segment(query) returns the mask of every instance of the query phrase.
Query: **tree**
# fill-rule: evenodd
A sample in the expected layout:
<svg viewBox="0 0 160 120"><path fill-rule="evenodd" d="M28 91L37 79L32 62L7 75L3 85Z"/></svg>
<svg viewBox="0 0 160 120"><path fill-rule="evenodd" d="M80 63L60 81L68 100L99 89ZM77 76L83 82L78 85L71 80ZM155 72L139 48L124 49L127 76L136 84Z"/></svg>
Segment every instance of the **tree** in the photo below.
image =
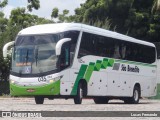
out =
<svg viewBox="0 0 160 120"><path fill-rule="evenodd" d="M155 13L156 12L160 12L160 0L154 0L152 8L152 11L150 12Z"/></svg>
<svg viewBox="0 0 160 120"><path fill-rule="evenodd" d="M4 13L2 12L0 12L0 36L6 29L8 20L6 19L8 18L4 18Z"/></svg>
<svg viewBox="0 0 160 120"><path fill-rule="evenodd" d="M8 93L9 95L9 88L8 90L9 86L9 82L6 80L8 80L9 72L9 65L11 65L7 63L10 63L6 60L5 62L2 56L2 49L0 52L0 88L2 88L1 92L0 90L0 95ZM0 11L0 48L4 48L3 47L5 41L4 34L7 28L8 20L8 19L4 17L4 13ZM8 2L8 0L2 0L4 1L0 1L0 8L2 8L6 6Z"/></svg>
<svg viewBox="0 0 160 120"><path fill-rule="evenodd" d="M59 22L68 22L69 20L68 21L69 17L67 16L69 12L70 11L66 9L62 11L64 12L63 13L58 15Z"/></svg>
<svg viewBox="0 0 160 120"><path fill-rule="evenodd" d="M6 32L8 21L8 19L4 17L4 13L2 12L0 12L0 48L3 48L4 42L6 40L3 39L4 35L5 30ZM2 54L2 52L0 52L0 57Z"/></svg>
<svg viewBox="0 0 160 120"><path fill-rule="evenodd" d="M5 7L8 3L8 0L2 0L4 1L0 0L0 8L1 8Z"/></svg>
<svg viewBox="0 0 160 120"><path fill-rule="evenodd" d="M59 9L58 8L54 8L52 11L51 16L51 18L57 18L58 17Z"/></svg>
<svg viewBox="0 0 160 120"><path fill-rule="evenodd" d="M33 8L37 10L40 8L40 1L38 0L28 0L28 4L29 3L27 7L30 12L32 12Z"/></svg>
<svg viewBox="0 0 160 120"><path fill-rule="evenodd" d="M74 22L79 22L99 27L112 30L124 34L140 39L152 42L160 41L159 39L160 37L160 21L159 23L160 17L160 13L158 12L160 4L160 0L110 0L86 0L85 4L81 4L80 8L75 9L75 14L74 16L70 16L66 19L71 20ZM154 7L155 9L155 5L157 11L153 13L151 12Z"/></svg>
<svg viewBox="0 0 160 120"><path fill-rule="evenodd" d="M66 15L69 13L69 10L65 9L64 11L63 9L63 14Z"/></svg>
<svg viewBox="0 0 160 120"><path fill-rule="evenodd" d="M54 8L52 11L51 17L54 18L58 18L58 22L60 23L65 22L70 22L74 21L75 17L73 16L68 16L69 12L70 11L66 9L62 11L64 12L61 14L59 14L59 9L58 8Z"/></svg>
<svg viewBox="0 0 160 120"><path fill-rule="evenodd" d="M75 12L75 21L77 22L81 22L86 24L95 25L96 23L96 27L98 24L98 27L102 27L105 25L103 24L108 25L103 28L110 28L111 30L115 30L115 25L117 31L122 31L123 34L124 30L124 26L123 28L126 19L128 16L128 12L131 6L132 6L133 0L87 0L86 3L82 4L81 3L81 7L76 9ZM107 24L104 23L108 22L107 23Z"/></svg>

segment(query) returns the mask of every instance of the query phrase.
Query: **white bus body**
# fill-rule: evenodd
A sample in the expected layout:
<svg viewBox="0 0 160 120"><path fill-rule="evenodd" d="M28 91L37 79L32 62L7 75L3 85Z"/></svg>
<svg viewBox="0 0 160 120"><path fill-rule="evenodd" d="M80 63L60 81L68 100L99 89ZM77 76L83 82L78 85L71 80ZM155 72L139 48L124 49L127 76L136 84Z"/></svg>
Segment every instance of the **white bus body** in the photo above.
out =
<svg viewBox="0 0 160 120"><path fill-rule="evenodd" d="M73 97L76 104L80 104L82 100L82 97L92 97L97 104L106 103L111 99L116 98L122 99L126 103L138 103L140 97L150 97L156 95L157 83L157 75L156 52L154 44L146 42L114 32L82 24L72 23L61 23L59 24L55 24L39 25L27 28L19 32L15 41L12 56L12 64L10 78L10 91L12 96L35 96L35 100L37 104L43 104L44 99L45 97L52 98L68 98ZM72 38L63 41L59 50L60 55L56 55L56 50L58 51L58 47L56 48L57 42L64 38Z"/></svg>

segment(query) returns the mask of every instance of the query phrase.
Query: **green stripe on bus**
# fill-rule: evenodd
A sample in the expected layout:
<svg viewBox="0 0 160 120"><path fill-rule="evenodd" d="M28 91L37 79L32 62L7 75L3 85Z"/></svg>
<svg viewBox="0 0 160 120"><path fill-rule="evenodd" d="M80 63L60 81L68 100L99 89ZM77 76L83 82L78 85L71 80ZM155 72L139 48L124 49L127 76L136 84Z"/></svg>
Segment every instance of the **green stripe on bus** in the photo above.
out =
<svg viewBox="0 0 160 120"><path fill-rule="evenodd" d="M124 60L117 60L106 58L102 59L104 60L97 60L96 63L92 62L89 63L89 65L81 65L81 67L79 71L79 74L78 74L72 90L71 95L76 95L77 91L78 84L80 79L85 79L88 83L92 75L93 71L100 71L100 69L107 69L107 67L114 67L112 66L116 63L123 63L130 64L139 65L153 67L157 67L156 65L152 65L150 64L137 62Z"/></svg>
<svg viewBox="0 0 160 120"><path fill-rule="evenodd" d="M114 59L109 59L108 65L109 67L113 67L114 61Z"/></svg>
<svg viewBox="0 0 160 120"><path fill-rule="evenodd" d="M108 59L104 58L101 66L102 69L106 69L108 65Z"/></svg>
<svg viewBox="0 0 160 120"><path fill-rule="evenodd" d="M72 90L71 93L71 95L76 95L77 91L78 84L80 79L85 79L88 83L92 75L93 71L99 71L101 69L105 69L103 68L107 69L107 67L112 67L114 63L114 59L110 59L104 58L103 61L99 60L96 61L96 63L92 62L89 63L89 65L83 65L85 64L81 65L80 71L79 69L79 74L78 74Z"/></svg>
<svg viewBox="0 0 160 120"><path fill-rule="evenodd" d="M84 79L88 82L89 82L91 76L93 71L94 71L95 65L95 63L91 63L93 62L89 63L89 65L86 72Z"/></svg>
<svg viewBox="0 0 160 120"><path fill-rule="evenodd" d="M94 71L99 71L101 69L101 65L102 61L101 60L97 60L94 68Z"/></svg>
<svg viewBox="0 0 160 120"><path fill-rule="evenodd" d="M71 92L71 95L76 95L77 93L77 89L79 81L79 80L84 78L85 73L88 66L89 65L83 65L85 64L81 65L81 67L78 74L75 82L73 88Z"/></svg>

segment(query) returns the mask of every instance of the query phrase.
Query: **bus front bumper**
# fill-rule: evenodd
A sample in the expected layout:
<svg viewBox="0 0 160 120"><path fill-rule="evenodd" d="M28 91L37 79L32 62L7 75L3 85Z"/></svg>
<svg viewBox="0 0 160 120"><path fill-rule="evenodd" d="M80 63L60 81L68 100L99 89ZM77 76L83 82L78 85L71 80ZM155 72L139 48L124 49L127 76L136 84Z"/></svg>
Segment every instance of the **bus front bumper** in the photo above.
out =
<svg viewBox="0 0 160 120"><path fill-rule="evenodd" d="M11 83L10 84L10 92L11 96L29 96L44 95L59 95L60 93L60 80L57 81L49 84L48 84L41 86L21 86Z"/></svg>

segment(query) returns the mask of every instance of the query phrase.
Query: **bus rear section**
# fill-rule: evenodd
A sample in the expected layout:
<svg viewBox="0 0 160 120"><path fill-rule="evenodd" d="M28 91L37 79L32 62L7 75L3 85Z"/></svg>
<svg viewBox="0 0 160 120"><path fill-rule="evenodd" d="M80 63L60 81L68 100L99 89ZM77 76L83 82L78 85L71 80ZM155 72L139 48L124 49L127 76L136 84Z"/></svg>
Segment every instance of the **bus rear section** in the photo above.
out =
<svg viewBox="0 0 160 120"><path fill-rule="evenodd" d="M95 103L100 104L104 103L108 103L109 100L114 99L120 99L127 103L138 103L141 97L150 97L156 95L157 85L157 76L156 78L157 73L156 52L155 46L153 44L134 39L129 37L120 35L115 33L114 36L110 35L106 33L99 33L94 31L90 32L85 32L85 30L82 34L81 42L77 58L78 58L77 64L80 69L79 74L80 80L87 80L87 95L94 98Z"/></svg>

